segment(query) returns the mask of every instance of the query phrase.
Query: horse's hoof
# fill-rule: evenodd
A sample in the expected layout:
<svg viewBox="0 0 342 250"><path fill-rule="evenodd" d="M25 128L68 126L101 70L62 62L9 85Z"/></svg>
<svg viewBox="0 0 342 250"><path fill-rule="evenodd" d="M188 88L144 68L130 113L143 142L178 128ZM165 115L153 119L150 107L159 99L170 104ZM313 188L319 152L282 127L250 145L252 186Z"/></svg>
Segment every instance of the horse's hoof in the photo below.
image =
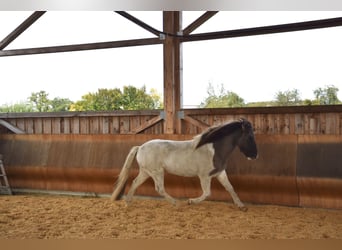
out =
<svg viewBox="0 0 342 250"><path fill-rule="evenodd" d="M188 205L194 204L193 203L193 202L190 198L187 203L188 203Z"/></svg>
<svg viewBox="0 0 342 250"><path fill-rule="evenodd" d="M182 207L182 205L183 205L181 201L176 201L174 204L175 207L178 208Z"/></svg>
<svg viewBox="0 0 342 250"><path fill-rule="evenodd" d="M131 199L127 199L123 200L125 201L125 207L129 207L132 201Z"/></svg>
<svg viewBox="0 0 342 250"><path fill-rule="evenodd" d="M248 208L244 206L238 208L240 209L240 210L244 212L247 212L248 210Z"/></svg>

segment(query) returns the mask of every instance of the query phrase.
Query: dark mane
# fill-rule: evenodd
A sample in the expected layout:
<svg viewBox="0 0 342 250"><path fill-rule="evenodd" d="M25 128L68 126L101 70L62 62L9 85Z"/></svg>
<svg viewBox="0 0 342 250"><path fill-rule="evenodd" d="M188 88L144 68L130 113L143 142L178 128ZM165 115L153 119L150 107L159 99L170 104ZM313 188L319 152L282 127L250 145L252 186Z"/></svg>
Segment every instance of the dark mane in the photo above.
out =
<svg viewBox="0 0 342 250"><path fill-rule="evenodd" d="M242 128L242 120L239 120L222 125L214 127L209 128L209 129L201 134L198 143L195 148L197 149L198 148L205 144L214 142L228 135L229 135L237 130Z"/></svg>

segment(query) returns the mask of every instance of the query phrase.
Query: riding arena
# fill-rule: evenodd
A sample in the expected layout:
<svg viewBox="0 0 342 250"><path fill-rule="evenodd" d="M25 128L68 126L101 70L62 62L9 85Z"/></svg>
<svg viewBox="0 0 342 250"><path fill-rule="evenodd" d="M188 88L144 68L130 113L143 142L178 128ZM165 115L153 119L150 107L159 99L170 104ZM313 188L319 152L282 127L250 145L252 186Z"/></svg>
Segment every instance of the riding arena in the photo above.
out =
<svg viewBox="0 0 342 250"><path fill-rule="evenodd" d="M320 105L272 107L186 109L181 106L181 43L195 41L296 31L342 25L339 18L333 19L239 30L208 33L204 35L191 35L192 31L217 13L209 10L179 33L181 11L163 11L163 31L160 33L125 12L116 13L158 36L144 39L40 48L5 50L6 46L42 16L46 12L36 11L1 43L0 56L9 56L78 51L90 49L111 49L123 47L160 44L163 48L164 78L164 110L123 110L95 112L0 113L0 162L2 167L0 197L0 239L327 239L342 239L342 105Z"/></svg>

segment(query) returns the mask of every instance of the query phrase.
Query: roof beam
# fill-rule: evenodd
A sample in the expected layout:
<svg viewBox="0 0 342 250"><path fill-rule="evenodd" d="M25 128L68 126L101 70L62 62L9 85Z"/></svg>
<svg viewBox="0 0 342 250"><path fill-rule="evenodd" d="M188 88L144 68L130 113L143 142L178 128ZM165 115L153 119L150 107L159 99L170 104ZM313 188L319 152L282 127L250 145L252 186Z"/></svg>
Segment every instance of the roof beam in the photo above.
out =
<svg viewBox="0 0 342 250"><path fill-rule="evenodd" d="M195 30L212 17L219 12L217 11L208 11L206 12L193 22L184 29L183 28L183 33L184 35L188 35L194 31Z"/></svg>
<svg viewBox="0 0 342 250"><path fill-rule="evenodd" d="M161 36L160 35L161 32L158 30L149 25L135 17L124 11L114 11L118 14L133 22L134 23L148 31L157 36Z"/></svg>
<svg viewBox="0 0 342 250"><path fill-rule="evenodd" d="M225 31L214 32L194 34L190 35L185 35L181 38L182 42L195 41L207 40L227 38L232 38L239 37L260 35L280 33L289 32L309 30L342 26L342 16L337 18L324 19L318 20L301 22L276 25L258 27L233 30Z"/></svg>
<svg viewBox="0 0 342 250"><path fill-rule="evenodd" d="M92 43L83 44L67 45L47 47L28 48L22 49L4 50L0 51L0 57L10 56L27 55L37 54L56 53L65 52L82 51L86 50L107 49L112 48L127 47L147 45L152 45L161 44L164 42L158 38L147 38L143 39L126 40L106 42Z"/></svg>
<svg viewBox="0 0 342 250"><path fill-rule="evenodd" d="M2 50L5 48L13 41L19 36L36 21L47 11L36 11L30 16L13 31L6 37L0 42L0 50Z"/></svg>
<svg viewBox="0 0 342 250"><path fill-rule="evenodd" d="M213 32L193 34L184 34L186 33L190 33L216 13L215 11L208 11L183 30L183 35L163 31L163 33L146 24L147 28L154 34L160 36L160 34L178 38L182 42L196 41L218 39L239 37L260 35L307 30L342 26L342 17L310 21L284 24L258 27L224 31ZM49 53L67 52L89 50L114 48L135 46L161 44L164 44L163 38L151 38L127 40L106 42L68 45L47 47L29 48L9 50L0 50L0 57L9 56L25 55ZM38 18L46 12L35 12L14 31L2 41L0 43L0 49L5 47L38 19ZM124 16L131 16L124 12L120 12L120 14L125 13ZM142 23L139 19L135 19Z"/></svg>

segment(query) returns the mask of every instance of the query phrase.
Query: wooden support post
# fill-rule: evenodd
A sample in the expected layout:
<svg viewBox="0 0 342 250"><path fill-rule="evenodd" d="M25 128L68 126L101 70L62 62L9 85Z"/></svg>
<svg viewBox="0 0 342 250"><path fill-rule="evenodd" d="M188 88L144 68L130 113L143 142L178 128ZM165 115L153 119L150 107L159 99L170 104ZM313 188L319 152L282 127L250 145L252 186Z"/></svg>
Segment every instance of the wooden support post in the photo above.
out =
<svg viewBox="0 0 342 250"><path fill-rule="evenodd" d="M182 105L182 47L179 38L172 36L165 35L164 44L164 106L165 116L164 129L164 133L169 134L181 134L181 122L177 116L177 112L181 109ZM163 29L165 33L176 34L182 30L182 19L181 12L177 11L163 11Z"/></svg>

